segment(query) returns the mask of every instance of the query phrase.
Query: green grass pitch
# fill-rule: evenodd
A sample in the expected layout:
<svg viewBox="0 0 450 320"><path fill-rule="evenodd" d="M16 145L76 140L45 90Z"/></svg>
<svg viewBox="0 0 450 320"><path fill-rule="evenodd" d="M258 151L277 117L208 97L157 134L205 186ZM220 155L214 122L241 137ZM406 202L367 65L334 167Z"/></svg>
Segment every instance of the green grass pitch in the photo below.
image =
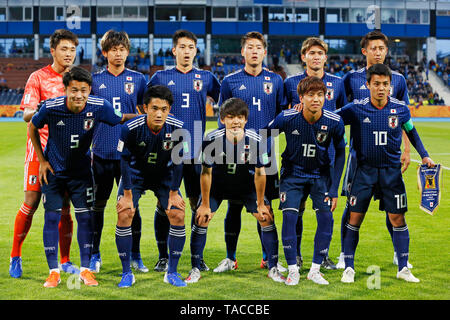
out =
<svg viewBox="0 0 450 320"><path fill-rule="evenodd" d="M89 288L81 284L72 276L62 273L62 283L55 289L45 289L43 285L48 273L42 242L43 214L42 204L35 214L32 227L23 246L23 276L19 279L10 278L8 271L15 215L23 201L23 165L26 137L26 124L22 122L0 123L0 276L0 300L41 299L73 300L84 299L102 299L115 300L142 299L157 300L161 299L232 300L248 299L252 300L267 299L275 300L350 299L374 300L399 299L441 300L450 298L450 274L447 269L449 261L450 217L450 202L446 184L450 177L449 169L443 169L444 185L440 207L433 217L420 210L416 174L417 163L412 162L404 177L407 188L409 210L406 217L411 236L410 249L410 261L414 267L411 271L422 281L417 284L409 283L396 279L397 267L392 264L393 249L391 240L385 226L385 214L378 211L378 201L372 203L360 232L360 240L355 260L356 275L354 284L344 284L340 282L342 270L322 271L331 285L321 287L305 279L311 263L316 222L309 199L304 217L304 230L302 246L304 265L299 286L290 287L267 279L267 270L260 269L261 249L256 229L256 219L243 212L242 227L237 251L238 270L222 274L215 274L211 271L202 273L202 278L199 283L190 285L186 288L175 288L163 282L163 274L152 271L158 257L153 228L155 197L149 192L143 197L140 204L143 223L141 250L144 262L151 271L145 274L136 273L136 283L130 289L118 289L117 285L120 280L121 266L116 250L114 234L116 221L115 204L116 186L106 209L101 248L103 263L101 271L97 276L99 287ZM415 122L416 126L432 158L443 166L450 167L450 122ZM224 202L210 225L204 256L207 263L212 270L225 256L223 221L227 206ZM341 197L334 215L334 231L329 255L335 262L340 250L340 222L345 199ZM190 269L190 253L189 248L190 230L188 226L185 248L179 266L179 272L186 277ZM275 208L276 222L280 239L280 261L286 266L281 243L282 214ZM77 242L74 235L71 251L71 260L79 265L79 254ZM189 207L186 212L186 225L190 224L191 215ZM413 150L411 154L412 159L419 160L418 154ZM208 127L213 129L215 122L209 122ZM274 201L274 207L278 209L278 201ZM76 234L76 222L74 222L74 234Z"/></svg>

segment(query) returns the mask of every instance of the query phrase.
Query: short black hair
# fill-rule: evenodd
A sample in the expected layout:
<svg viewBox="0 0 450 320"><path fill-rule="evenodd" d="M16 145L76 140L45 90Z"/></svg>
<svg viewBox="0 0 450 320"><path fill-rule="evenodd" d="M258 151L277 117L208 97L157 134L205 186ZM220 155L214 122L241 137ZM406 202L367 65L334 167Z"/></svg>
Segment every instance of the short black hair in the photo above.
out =
<svg viewBox="0 0 450 320"><path fill-rule="evenodd" d="M144 105L148 105L153 98L158 98L162 100L166 100L168 102L169 106L172 106L174 100L173 95L170 89L165 86L159 85L154 85L156 86L152 86L148 87L144 94L143 101Z"/></svg>
<svg viewBox="0 0 450 320"><path fill-rule="evenodd" d="M392 73L388 66L387 66L383 64L373 64L367 71L366 78L368 83L370 83L370 81L373 75L383 75L388 76L392 81Z"/></svg>
<svg viewBox="0 0 450 320"><path fill-rule="evenodd" d="M50 48L56 49L61 40L68 40L72 42L77 47L79 43L77 35L70 31L65 29L58 29L54 31L54 32L50 37Z"/></svg>
<svg viewBox="0 0 450 320"><path fill-rule="evenodd" d="M177 44L179 39L182 38L187 38L193 40L196 46L197 44L197 38L195 34L188 30L180 29L182 30L178 30L173 34L172 39L173 47L176 47Z"/></svg>
<svg viewBox="0 0 450 320"><path fill-rule="evenodd" d="M221 106L219 111L220 119L224 120L226 116L230 115L235 116L239 116L243 115L248 120L249 110L247 105L242 99L233 97L226 100Z"/></svg>
<svg viewBox="0 0 450 320"><path fill-rule="evenodd" d="M380 31L378 30L374 30L364 35L360 42L361 49L362 48L367 48L367 45L368 47L370 41L375 40L382 40L387 48L388 46L388 37Z"/></svg>
<svg viewBox="0 0 450 320"><path fill-rule="evenodd" d="M70 82L74 80L77 81L82 82L86 82L90 87L92 84L92 76L90 72L83 68L78 66L73 66L68 72L64 73L62 80L65 87L66 88L69 86Z"/></svg>
<svg viewBox="0 0 450 320"><path fill-rule="evenodd" d="M101 39L101 50L105 52L107 52L113 48L113 47L122 45L129 51L131 47L131 43L128 34L124 31L116 31L112 29L106 32Z"/></svg>

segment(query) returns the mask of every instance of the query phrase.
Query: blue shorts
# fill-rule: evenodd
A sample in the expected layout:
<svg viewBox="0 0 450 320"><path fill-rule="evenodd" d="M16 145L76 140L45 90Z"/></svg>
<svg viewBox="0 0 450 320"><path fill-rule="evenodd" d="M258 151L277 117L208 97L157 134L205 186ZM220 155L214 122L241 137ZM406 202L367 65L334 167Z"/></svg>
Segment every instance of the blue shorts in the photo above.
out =
<svg viewBox="0 0 450 320"><path fill-rule="evenodd" d="M161 207L165 210L167 209L168 205L169 196L170 190L169 184L160 184L156 185L153 183L147 182L142 179L133 179L132 184L132 188L133 204L135 208L137 208L140 200L141 196L145 194L145 191L150 190L154 192L154 194L158 200ZM121 180L118 189L118 195L117 200L124 194L123 184ZM170 209L177 209L174 206Z"/></svg>
<svg viewBox="0 0 450 320"><path fill-rule="evenodd" d="M267 175L266 178L265 195L266 199L271 200L278 199L279 197L279 187L280 183L278 175L278 173L277 173L273 175Z"/></svg>
<svg viewBox="0 0 450 320"><path fill-rule="evenodd" d="M202 168L202 164L196 164L190 163L192 164L183 164L183 176L185 191L187 198L199 198L201 193L200 184L200 177Z"/></svg>
<svg viewBox="0 0 450 320"><path fill-rule="evenodd" d="M120 180L121 174L121 165L120 160L113 160L103 159L93 154L93 160L92 164L94 177L95 189L95 198L97 201L104 200L108 200L114 185L114 180L118 185Z"/></svg>
<svg viewBox="0 0 450 320"><path fill-rule="evenodd" d="M286 176L282 175L280 182L280 202L279 209L283 211L286 210L291 210L299 212L300 203L306 200L308 194L312 200L314 210L325 211L329 211L331 208L331 201L324 202L325 198L328 197L328 192L329 178L325 176L318 178L302 178L291 176Z"/></svg>
<svg viewBox="0 0 450 320"><path fill-rule="evenodd" d="M407 209L406 191L401 172L401 167L377 168L366 165L359 165L356 171L348 199L350 211L362 213L366 213L373 195L377 194L380 200L380 210L386 211L390 213L405 213Z"/></svg>
<svg viewBox="0 0 450 320"><path fill-rule="evenodd" d="M46 211L60 211L63 206L63 200L66 193L67 193L73 205L75 213L80 212L85 212L91 210L94 200L94 187L92 174L85 176L76 177L58 176L53 175L50 171L47 175L48 184L43 184L41 190L42 190L43 204Z"/></svg>

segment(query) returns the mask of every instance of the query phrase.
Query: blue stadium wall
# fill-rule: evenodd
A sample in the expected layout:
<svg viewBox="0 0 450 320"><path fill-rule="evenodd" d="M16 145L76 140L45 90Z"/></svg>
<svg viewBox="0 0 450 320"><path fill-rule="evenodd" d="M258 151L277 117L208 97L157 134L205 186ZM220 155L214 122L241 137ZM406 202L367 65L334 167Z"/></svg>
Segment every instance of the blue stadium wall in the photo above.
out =
<svg viewBox="0 0 450 320"><path fill-rule="evenodd" d="M307 36L319 34L319 23L300 23L278 22L269 22L269 35L280 36ZM239 35L251 31L258 31L263 32L263 22L216 22L211 22L211 32L213 36ZM382 30L387 36L404 37L430 37L430 25L400 24L382 24ZM97 24L97 34L103 34L108 30L112 28L119 30L123 30L132 35L137 35L148 36L148 22L118 21L99 21ZM325 36L334 37L360 37L369 31L365 23L361 23L325 23ZM204 35L206 32L205 22L154 22L154 36L171 35L175 31L182 28L186 28L199 35ZM0 22L0 35L6 36L25 35L33 35L33 22ZM450 38L450 17L444 16L436 16L436 38ZM67 27L65 22L39 22L39 33L45 35L52 34L55 29ZM90 35L91 26L91 22L81 22L81 28L72 30L79 35Z"/></svg>

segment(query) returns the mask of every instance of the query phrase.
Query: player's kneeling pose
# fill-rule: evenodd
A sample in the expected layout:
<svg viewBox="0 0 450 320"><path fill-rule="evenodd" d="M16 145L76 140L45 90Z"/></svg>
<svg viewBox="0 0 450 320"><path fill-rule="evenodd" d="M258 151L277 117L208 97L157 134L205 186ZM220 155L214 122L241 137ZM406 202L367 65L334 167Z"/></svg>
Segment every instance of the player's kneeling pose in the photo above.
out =
<svg viewBox="0 0 450 320"><path fill-rule="evenodd" d="M249 110L245 102L238 98L229 98L220 108L220 120L226 128L216 130L207 135L203 147L203 156L202 171L200 183L201 187L201 196L200 205L197 210L191 237L191 251L192 269L186 282L191 283L197 282L201 277L199 269L206 241L207 227L223 200L238 200L243 202L247 211L253 215L260 223L262 230L262 237L264 245L269 254L269 277L278 282L284 282L284 276L277 270L278 254L278 237L274 222L273 213L266 204L264 198L266 176L264 167L269 165L267 142L254 131L244 129L248 119Z"/></svg>
<svg viewBox="0 0 450 320"><path fill-rule="evenodd" d="M276 129L284 132L286 137L286 148L282 155L282 163L280 177L280 208L283 214L282 239L285 256L288 264L289 274L285 283L289 285L297 285L300 277L297 266L296 251L297 245L296 225L299 218L299 209L300 203L310 196L316 213L317 227L314 243L314 253L311 268L306 278L320 284L328 284L320 272L320 266L324 258L326 258L332 234L333 212L337 203L339 183L345 161L345 131L343 121L334 113L323 109L327 88L321 79L316 77L307 77L299 82L297 92L304 108L299 112L294 109L284 111L268 125L269 133ZM336 153L334 165L331 166L328 149L333 142Z"/></svg>
<svg viewBox="0 0 450 320"><path fill-rule="evenodd" d="M58 224L60 220L64 196L67 191L72 202L78 225L77 235L80 251L81 264L80 273L80 278L87 286L94 286L99 285L89 268L92 245L92 229L90 221L94 197L93 180L89 150L92 143L94 127L101 121L112 126L133 118L136 114L123 114L113 108L109 102L101 98L90 96L92 77L90 73L81 67L74 67L62 76L66 95L53 99L47 100L36 114L32 118L29 130L30 137L40 162L39 177L42 187L45 217L43 236L45 253L50 271L50 274L43 287L56 287L60 282L60 277L57 258L58 248ZM49 135L48 142L43 153L37 130L48 124Z"/></svg>
<svg viewBox="0 0 450 320"><path fill-rule="evenodd" d="M170 109L173 102L173 95L166 86L150 86L144 94L143 103L144 115L139 116L123 125L117 149L121 152L121 169L122 177L119 184L117 208L118 218L116 229L116 243L123 270L122 278L118 286L122 288L129 287L136 281L130 265L132 242L132 235L131 226L135 210L143 193L147 190L153 191L158 200L158 205L161 212L165 212L169 218L170 228L168 239L169 255L168 270L165 274L164 281L178 287L187 285L176 270L185 242L185 227L184 223L185 209L185 204L179 192L183 168L180 155L175 150L185 153L189 152L187 143L175 140L180 136L175 130L183 128L183 122L169 115ZM174 160L172 154L180 156L178 164Z"/></svg>

